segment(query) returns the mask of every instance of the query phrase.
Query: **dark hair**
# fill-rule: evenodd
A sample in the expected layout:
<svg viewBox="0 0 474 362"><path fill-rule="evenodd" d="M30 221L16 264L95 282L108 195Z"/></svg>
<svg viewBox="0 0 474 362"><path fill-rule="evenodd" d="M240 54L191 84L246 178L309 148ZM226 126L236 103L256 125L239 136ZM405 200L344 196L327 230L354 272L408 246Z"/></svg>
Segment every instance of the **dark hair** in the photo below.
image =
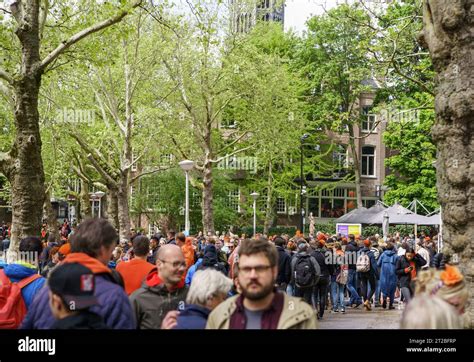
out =
<svg viewBox="0 0 474 362"><path fill-rule="evenodd" d="M354 242L355 238L354 234L349 234L348 237L352 242L353 240Z"/></svg>
<svg viewBox="0 0 474 362"><path fill-rule="evenodd" d="M133 241L133 250L136 256L145 256L148 254L150 246L150 241L147 237L143 235L138 235L140 236L135 237Z"/></svg>
<svg viewBox="0 0 474 362"><path fill-rule="evenodd" d="M20 242L19 247L19 251L22 252L36 252L40 255L43 249L43 245L41 241L38 237L28 236L30 237L23 238Z"/></svg>
<svg viewBox="0 0 474 362"><path fill-rule="evenodd" d="M394 246L392 242L390 241L389 240L386 244L386 249L389 250L393 250L394 248Z"/></svg>
<svg viewBox="0 0 474 362"><path fill-rule="evenodd" d="M276 237L275 237L274 241L275 245L283 247L286 243L286 241L283 237L279 236L278 236Z"/></svg>
<svg viewBox="0 0 474 362"><path fill-rule="evenodd" d="M54 233L50 233L48 236L48 240L47 238L48 243L52 243L56 242L56 237Z"/></svg>
<svg viewBox="0 0 474 362"><path fill-rule="evenodd" d="M89 218L82 222L78 227L76 231L71 238L70 242L71 244L71 252L81 252L95 258L98 254L102 246L110 247L109 246L118 242L118 235L114 227L105 219Z"/></svg>
<svg viewBox="0 0 474 362"><path fill-rule="evenodd" d="M176 232L176 231L172 229L168 231L168 235L169 234L173 236L175 236Z"/></svg>
<svg viewBox="0 0 474 362"><path fill-rule="evenodd" d="M160 234L155 234L150 238L150 242L151 240L155 240L159 242L162 237L162 235Z"/></svg>
<svg viewBox="0 0 474 362"><path fill-rule="evenodd" d="M178 233L176 236L176 240L178 240L184 243L186 241L186 237L184 233Z"/></svg>
<svg viewBox="0 0 474 362"><path fill-rule="evenodd" d="M264 239L259 239L255 240L251 239L244 239L241 244L238 255L239 255L239 259L243 254L248 256L260 253L266 254L265 255L269 261L271 266L273 267L277 265L278 257L278 253L274 245L273 245Z"/></svg>
<svg viewBox="0 0 474 362"><path fill-rule="evenodd" d="M406 253L413 253L414 255L415 252L413 248L414 247L409 246L406 250Z"/></svg>

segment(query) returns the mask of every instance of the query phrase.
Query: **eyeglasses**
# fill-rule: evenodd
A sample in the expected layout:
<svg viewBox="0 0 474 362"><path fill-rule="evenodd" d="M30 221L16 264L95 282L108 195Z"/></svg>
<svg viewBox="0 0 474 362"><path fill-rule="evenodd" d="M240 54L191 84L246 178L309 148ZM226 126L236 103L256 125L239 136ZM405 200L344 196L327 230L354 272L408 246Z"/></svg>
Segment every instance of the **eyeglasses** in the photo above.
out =
<svg viewBox="0 0 474 362"><path fill-rule="evenodd" d="M250 267L239 267L239 273L241 273L245 275L249 275L253 269L257 274L261 274L265 272L271 268L271 266L267 265L256 265L258 266Z"/></svg>
<svg viewBox="0 0 474 362"><path fill-rule="evenodd" d="M186 262L182 262L180 261L170 262L165 260L159 259L161 262L166 263L167 263L171 264L173 268L177 268L181 267L185 268L186 266Z"/></svg>

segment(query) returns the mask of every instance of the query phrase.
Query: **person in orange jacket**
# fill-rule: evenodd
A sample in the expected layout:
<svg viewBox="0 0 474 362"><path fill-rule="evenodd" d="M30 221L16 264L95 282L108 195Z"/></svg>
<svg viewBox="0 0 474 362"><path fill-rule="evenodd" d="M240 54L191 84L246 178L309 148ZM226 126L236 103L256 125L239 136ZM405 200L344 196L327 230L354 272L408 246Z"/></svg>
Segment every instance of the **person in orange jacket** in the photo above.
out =
<svg viewBox="0 0 474 362"><path fill-rule="evenodd" d="M183 233L179 233L176 237L176 243L181 249L185 258L186 264L186 271L183 276L185 276L188 269L193 265L195 261L194 254L194 249L192 243L192 238L190 237L186 237Z"/></svg>

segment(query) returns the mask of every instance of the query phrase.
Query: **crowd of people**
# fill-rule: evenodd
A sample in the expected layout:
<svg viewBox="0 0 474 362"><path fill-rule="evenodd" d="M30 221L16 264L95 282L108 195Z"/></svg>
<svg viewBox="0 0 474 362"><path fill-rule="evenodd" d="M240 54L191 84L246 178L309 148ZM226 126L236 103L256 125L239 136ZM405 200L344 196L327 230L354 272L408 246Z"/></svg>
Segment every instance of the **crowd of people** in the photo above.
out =
<svg viewBox="0 0 474 362"><path fill-rule="evenodd" d="M388 309L404 309L401 326L408 328L462 328L468 292L464 278L456 267L449 264L444 255L437 250L437 240L423 234L418 237L396 235L386 238L375 235L366 238L354 235L328 235L318 231L315 235L255 235L251 238L229 234L219 236L198 234L190 236L170 230L165 235L160 233L149 237L133 232L129 242L119 244L117 231L104 219L87 219L77 226L71 227L66 219L60 229L60 239L45 232L39 237L28 237L21 240L18 251L40 255L32 262L16 261L12 263L0 262L0 293L7 296L8 303L0 304L0 328L47 329L260 329L315 329L320 319L327 318L326 313L346 313L350 309L363 309L368 314L375 308Z"/></svg>

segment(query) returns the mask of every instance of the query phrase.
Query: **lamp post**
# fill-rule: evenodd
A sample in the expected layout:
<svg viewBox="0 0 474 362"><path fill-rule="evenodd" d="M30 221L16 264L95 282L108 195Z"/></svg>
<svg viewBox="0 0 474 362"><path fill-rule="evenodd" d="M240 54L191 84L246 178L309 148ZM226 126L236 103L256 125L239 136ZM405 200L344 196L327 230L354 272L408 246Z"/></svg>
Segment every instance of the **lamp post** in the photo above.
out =
<svg viewBox="0 0 474 362"><path fill-rule="evenodd" d="M304 163L303 154L303 148L304 142L309 136L309 134L303 134L300 139L301 143L300 148L300 229L304 234L304 218L305 212L303 203L304 187L304 182L303 161Z"/></svg>
<svg viewBox="0 0 474 362"><path fill-rule="evenodd" d="M253 198L253 234L255 238L256 232L256 201L259 196L259 193L255 192L249 195Z"/></svg>
<svg viewBox="0 0 474 362"><path fill-rule="evenodd" d="M99 209L98 218L101 218L101 201L102 197L106 194L102 191L98 191L94 193L94 196L98 198L99 200Z"/></svg>
<svg viewBox="0 0 474 362"><path fill-rule="evenodd" d="M185 230L186 236L189 236L190 229L189 210L189 171L193 169L194 165L194 161L188 160L184 160L178 163L181 168L185 173L186 178L185 203Z"/></svg>

